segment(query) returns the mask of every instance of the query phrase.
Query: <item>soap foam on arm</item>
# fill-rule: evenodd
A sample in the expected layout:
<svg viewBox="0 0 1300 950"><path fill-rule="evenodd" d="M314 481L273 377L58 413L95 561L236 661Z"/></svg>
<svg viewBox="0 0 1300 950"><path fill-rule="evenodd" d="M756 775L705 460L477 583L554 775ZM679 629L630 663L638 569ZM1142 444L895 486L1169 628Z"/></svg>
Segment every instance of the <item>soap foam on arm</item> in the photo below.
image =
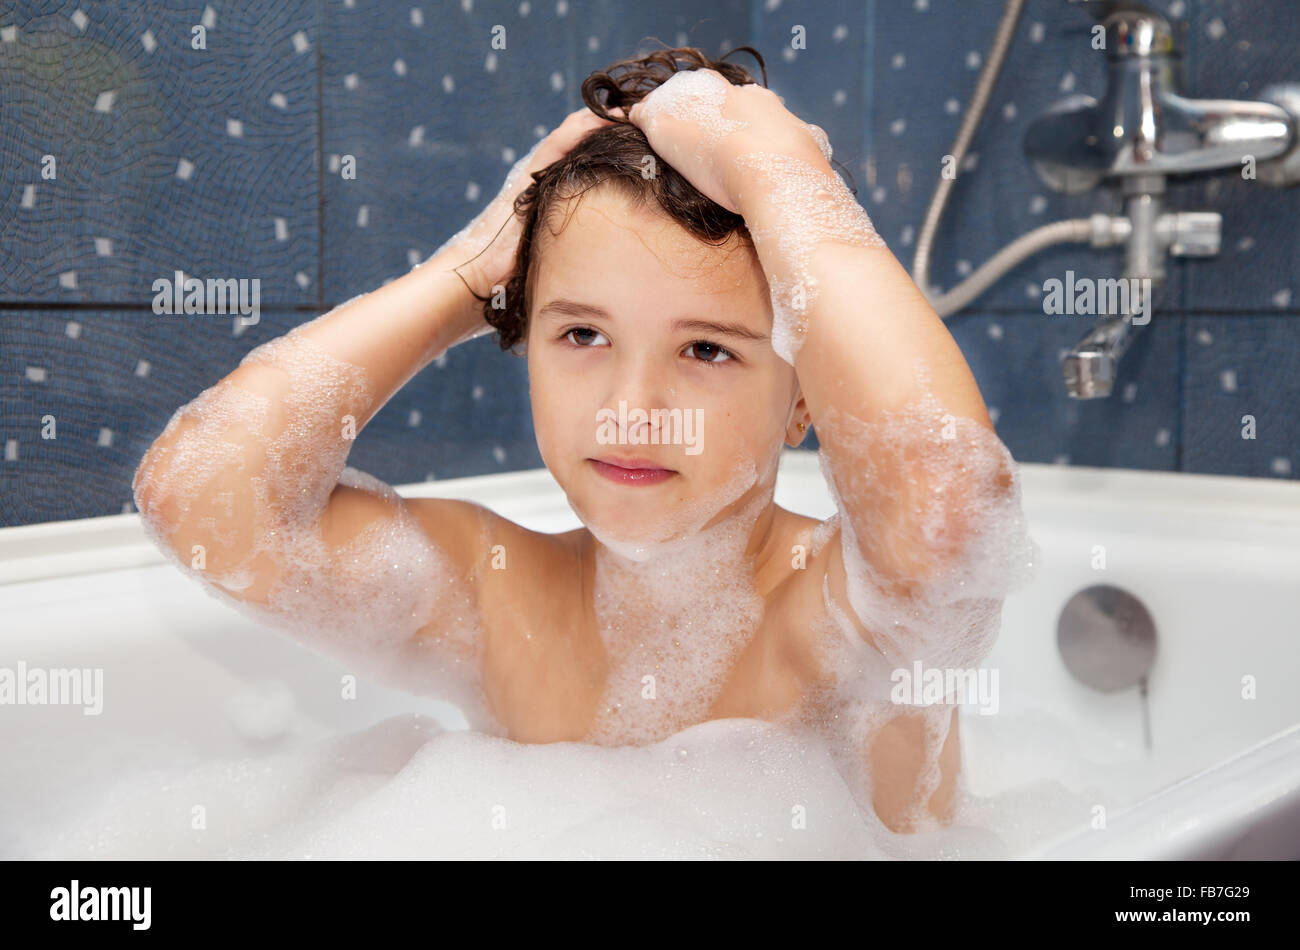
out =
<svg viewBox="0 0 1300 950"><path fill-rule="evenodd" d="M474 595L478 559L483 552L476 506L463 502L421 502L434 515L417 519L410 504L382 482L345 464L355 430L373 401L362 368L333 357L306 337L300 327L247 353L239 369L178 410L142 462L133 481L136 501L147 536L185 573L199 580L208 593L361 672L403 688L436 694L462 706L471 720L484 717L478 685L480 636Z"/></svg>
<svg viewBox="0 0 1300 950"><path fill-rule="evenodd" d="M926 665L969 668L980 662L993 648L1002 598L1029 579L1035 554L1021 505L1018 474L1012 457L996 434L978 422L946 413L932 395L868 423L832 408L819 421L819 461L837 507L848 599L855 615L870 631L875 646L891 661L904 666L920 659Z"/></svg>
<svg viewBox="0 0 1300 950"><path fill-rule="evenodd" d="M802 711L803 720L828 737L841 768L862 797L890 826L912 831L935 830L941 825L930 805L944 800L943 781L956 781L962 808L960 759L948 749L956 704L973 696L918 696L910 686L920 668L921 675L975 672L997 642L1004 597L1030 579L1037 551L1028 534L1015 462L996 434L977 421L948 414L922 380L920 399L866 421L831 407L818 418L819 461L837 511L814 531L811 556L826 567L821 580L824 614L814 619L823 677Z"/></svg>

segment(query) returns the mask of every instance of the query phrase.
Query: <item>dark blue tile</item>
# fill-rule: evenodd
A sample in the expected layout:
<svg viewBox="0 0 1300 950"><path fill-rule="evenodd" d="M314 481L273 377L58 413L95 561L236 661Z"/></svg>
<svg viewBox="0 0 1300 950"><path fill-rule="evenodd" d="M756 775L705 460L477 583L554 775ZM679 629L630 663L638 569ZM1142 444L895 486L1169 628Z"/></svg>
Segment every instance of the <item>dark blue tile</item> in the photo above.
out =
<svg viewBox="0 0 1300 950"><path fill-rule="evenodd" d="M0 301L149 303L153 281L181 269L191 276L260 279L263 303L310 303L317 299L316 69L314 47L297 55L291 38L301 31L315 43L317 5L309 0L262 4L217 5L204 50L191 49L192 27L202 23L205 7L173 0L143 4L123 0L85 5L28 0L1 25L13 28L11 39L0 43L0 75L5 143L0 179L5 238L0 245ZM44 155L54 155L58 179L40 177Z"/></svg>
<svg viewBox="0 0 1300 950"><path fill-rule="evenodd" d="M825 128L863 203L900 259L910 265L920 222L1002 7L951 0L625 4L606 0L559 3L286 2L213 6L207 52L189 49L190 29L205 9L180 0L86 4L25 0L0 18L0 221L0 303L49 302L49 309L0 309L0 446L14 458L1 461L0 525L110 514L129 504L134 466L177 408L230 372L249 349L409 269L475 215L496 192L512 162L580 103L579 86L589 72L664 45L696 45L712 55L749 42L767 57L769 82L792 111ZM1069 247L1045 253L1011 273L967 314L949 321L1009 447L1021 460L1287 477L1300 470L1300 322L1296 318L1298 189L1274 190L1231 176L1194 176L1170 183L1170 210L1219 210L1224 216L1223 252L1217 259L1173 262L1152 324L1139 332L1111 398L1078 402L1065 395L1059 356L1090 327L1090 320L1041 313L1041 282L1051 277L1116 275L1122 254ZM947 288L1013 238L1047 221L1122 208L1113 189L1065 197L1040 184L1023 155L1023 131L1041 111L1066 94L1103 91L1104 57L1089 46L1091 19L1058 0L1032 0L943 222L931 279ZM499 351L490 336L459 346L412 378L361 432L349 463L392 484L542 466L533 431L524 361ZM1193 96L1254 98L1271 81L1294 79L1300 6L1234 0L1157 0L1180 27L1188 92ZM153 280L179 268L192 276L261 278L262 322L235 334L231 317L163 317L148 311ZM491 57L492 28L505 26L508 46ZM359 177L345 182L337 162L354 155ZM40 179L41 158L57 160L58 180ZM1246 415L1255 417L1256 440L1240 438ZM41 438L45 417L54 418L58 439ZM1183 307L1242 316L1182 316ZM176 176L181 157L193 165L188 180ZM130 304L62 310L60 304ZM750 56L733 58L758 74Z"/></svg>
<svg viewBox="0 0 1300 950"><path fill-rule="evenodd" d="M476 214L496 193L515 159L533 145L543 126L554 127L565 113L567 21L540 10L523 17L515 5L478 5L467 11L456 5L387 4L376 10L333 4L326 8L326 39L322 58L325 221L324 269L327 299L338 302L372 289L424 259ZM344 179L342 161L355 159L356 179ZM505 49L492 49L495 28L504 30ZM560 90L550 87L552 73L562 78Z"/></svg>
<svg viewBox="0 0 1300 950"><path fill-rule="evenodd" d="M868 72L871 41L870 4L851 2L805 2L783 3L769 10L767 5L755 5L752 43L767 60L769 86L783 98L785 107L804 120L823 127L833 148L833 158L848 170L847 182L857 189L859 202L865 200L864 182L861 164L867 145L869 94Z"/></svg>
<svg viewBox="0 0 1300 950"><path fill-rule="evenodd" d="M633 56L642 56L664 46L694 46L713 58L741 45L755 45L767 60L771 58L766 50L754 42L751 19L752 5L744 0L718 0L701 5L678 0L651 4L631 4L610 0L583 0L571 3L573 67L578 80L573 87L572 109L581 105L580 82L592 71L603 70L616 61ZM761 80L761 75L756 63L748 54L739 53L727 60L743 66Z"/></svg>
<svg viewBox="0 0 1300 950"><path fill-rule="evenodd" d="M429 256L495 197L513 163L581 104L580 86L589 73L628 56L679 41L701 44L712 55L720 52L718 37L744 43L748 25L741 3L724 4L710 21L683 3L627 6L608 2L586 2L563 5L479 4L467 11L457 4L425 5L417 21L408 3L370 11L333 4L326 11L327 38L323 55L323 118L325 158L325 266L327 299L338 302L371 289ZM357 179L345 181L339 173L344 155L356 158ZM493 49L494 32L504 38L505 49Z"/></svg>
<svg viewBox="0 0 1300 950"><path fill-rule="evenodd" d="M303 322L301 314L263 313L261 322L235 337L226 318L155 316L150 310L84 311L6 311L0 319L0 466L5 486L0 495L0 526L121 513L132 500L130 481L141 458L176 410L233 370L248 351ZM427 367L394 396L358 436L348 463L391 484L543 466L533 433L524 360L501 351L487 336L461 345ZM54 439L43 437L51 416Z"/></svg>
<svg viewBox="0 0 1300 950"><path fill-rule="evenodd" d="M1188 317L1186 325L1187 370L1184 379L1184 427L1187 434L1183 468L1189 472L1300 478L1300 329L1300 318L1294 314Z"/></svg>
<svg viewBox="0 0 1300 950"><path fill-rule="evenodd" d="M163 428L155 424L157 403L175 400L177 407L198 392L183 367L184 340L198 341L202 333L162 334L151 311L7 311L0 316L0 402L0 443L4 443L4 488L0 523L5 525L116 514L131 502L130 478L147 445ZM192 351L210 373L215 352L196 349Z"/></svg>

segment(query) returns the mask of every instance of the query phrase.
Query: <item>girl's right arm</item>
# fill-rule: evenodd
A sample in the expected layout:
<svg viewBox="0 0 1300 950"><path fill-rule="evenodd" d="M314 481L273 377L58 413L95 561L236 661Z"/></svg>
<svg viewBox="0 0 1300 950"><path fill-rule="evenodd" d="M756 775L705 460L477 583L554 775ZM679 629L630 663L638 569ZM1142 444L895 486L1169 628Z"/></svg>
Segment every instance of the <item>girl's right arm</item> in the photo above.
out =
<svg viewBox="0 0 1300 950"><path fill-rule="evenodd" d="M480 305L451 268L466 261L464 245L450 247L402 277L252 350L233 372L178 411L145 455L132 481L137 505L150 538L217 596L362 668L424 686L471 682L478 667L477 573L490 511L463 501L429 500L416 520L407 502L381 482L345 466L352 440L395 391L452 344L487 331ZM436 675L435 669L461 668L453 677Z"/></svg>
<svg viewBox="0 0 1300 950"><path fill-rule="evenodd" d="M608 123L584 108L572 114L514 165L497 197L431 258L401 277L251 351L233 372L178 411L140 463L133 484L137 506L151 538L217 595L332 652L426 690L434 684L464 684L477 678L483 645L478 628L479 565L487 552L486 540L510 524L481 506L454 500L422 499L417 511L384 483L345 466L352 440L397 390L436 357L457 343L488 332L481 305L454 268L484 297L506 281L514 266L521 225L512 205L536 172L562 157L581 137ZM454 678L430 673L449 664L462 667Z"/></svg>

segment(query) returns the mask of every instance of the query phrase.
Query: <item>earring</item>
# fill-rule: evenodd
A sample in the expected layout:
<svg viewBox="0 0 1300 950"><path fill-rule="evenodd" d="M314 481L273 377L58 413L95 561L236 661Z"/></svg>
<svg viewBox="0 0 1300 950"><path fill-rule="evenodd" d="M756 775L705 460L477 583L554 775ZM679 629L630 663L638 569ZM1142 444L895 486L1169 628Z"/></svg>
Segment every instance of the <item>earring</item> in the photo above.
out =
<svg viewBox="0 0 1300 950"><path fill-rule="evenodd" d="M801 437L804 433L806 428L806 423L800 421L797 425Z"/></svg>

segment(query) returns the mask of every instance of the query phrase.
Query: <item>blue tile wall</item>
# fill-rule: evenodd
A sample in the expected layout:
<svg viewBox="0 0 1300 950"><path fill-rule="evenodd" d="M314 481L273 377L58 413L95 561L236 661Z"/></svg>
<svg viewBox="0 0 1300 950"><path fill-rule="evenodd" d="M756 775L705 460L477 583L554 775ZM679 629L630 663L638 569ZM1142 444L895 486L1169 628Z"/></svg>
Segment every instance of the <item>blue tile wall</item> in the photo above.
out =
<svg viewBox="0 0 1300 950"><path fill-rule="evenodd" d="M1195 206L1223 213L1223 246L1220 258L1203 267L1188 268L1188 293L1198 309L1236 312L1248 315L1300 307L1300 284L1296 279L1300 251L1300 194L1296 189L1281 190L1238 174L1203 178L1196 182ZM1262 3L1257 0L1200 0L1188 39L1195 51L1190 95L1209 98L1258 98L1267 87L1284 80L1300 84L1300 3Z"/></svg>
<svg viewBox="0 0 1300 950"><path fill-rule="evenodd" d="M590 71L663 44L699 46L712 54L748 42L765 54L770 84L794 112L826 129L859 198L896 254L910 267L921 219L1002 12L999 0L739 0L629 4L608 0L530 2L331 0L239 2L20 0L0 12L0 525L10 525L131 511L130 474L175 409L229 372L249 349L410 269L484 207L515 160L580 103L580 83ZM1151 324L1137 334L1112 398L1077 402L1064 394L1059 357L1089 326L1086 318L1043 315L1042 281L1065 273L1116 276L1120 253L1063 247L1025 262L950 324L1009 448L1024 461L1291 478L1300 477L1300 188L1278 190L1232 175L1172 181L1170 207L1223 213L1223 251L1213 260L1173 260ZM1022 153L1027 124L1062 96L1104 90L1104 56L1090 47L1091 18L1064 0L1028 0L1011 52L952 194L934 253L931 282L948 288L1010 240L1043 222L1121 208L1113 190L1061 196L1038 181ZM524 364L482 337L439 358L393 397L358 438L350 463L393 483L541 466L532 430ZM1300 80L1300 5L1262 0L1149 0L1173 21L1183 50L1181 72L1189 96L1255 98L1269 83ZM242 329L231 318L155 316L149 308L153 280L182 268L188 275L261 278L262 323ZM506 49L490 48L495 26L506 28ZM345 155L356 159L356 179L339 175ZM1242 439L1243 416L1255 419L1255 439ZM52 155L57 177L42 177Z"/></svg>
<svg viewBox="0 0 1300 950"><path fill-rule="evenodd" d="M1185 321L1187 366L1183 379L1186 426L1184 463L1190 470L1239 475L1297 477L1297 447L1300 443L1300 338L1296 331L1296 315L1273 313L1190 317Z"/></svg>
<svg viewBox="0 0 1300 950"><path fill-rule="evenodd" d="M0 102L5 130L0 181L4 233L0 248L0 303L96 304L148 302L153 280L182 268L188 275L260 278L263 303L318 305L319 203L313 156L320 112L312 50L295 53L292 36L319 32L313 0L256 4L218 4L207 18L204 49L191 48L193 26L205 26L202 4L113 0L101 3L21 2L0 14L14 38L0 41ZM46 156L53 156L56 179L43 178Z"/></svg>

